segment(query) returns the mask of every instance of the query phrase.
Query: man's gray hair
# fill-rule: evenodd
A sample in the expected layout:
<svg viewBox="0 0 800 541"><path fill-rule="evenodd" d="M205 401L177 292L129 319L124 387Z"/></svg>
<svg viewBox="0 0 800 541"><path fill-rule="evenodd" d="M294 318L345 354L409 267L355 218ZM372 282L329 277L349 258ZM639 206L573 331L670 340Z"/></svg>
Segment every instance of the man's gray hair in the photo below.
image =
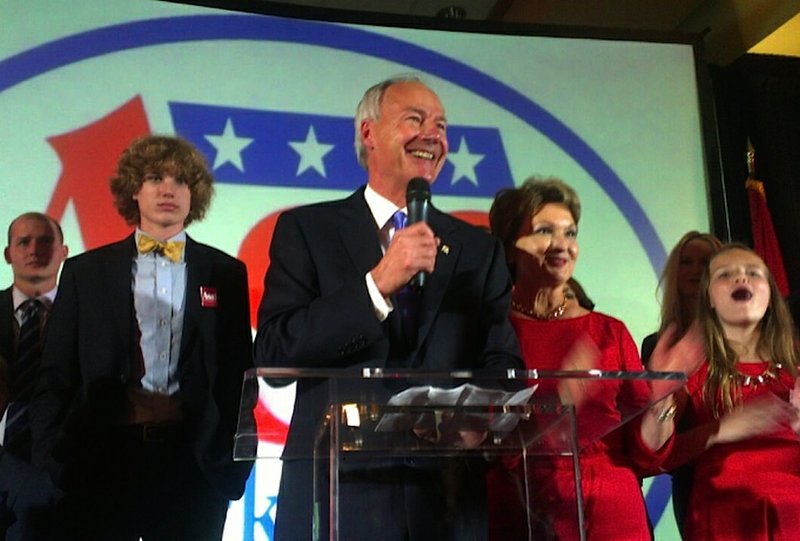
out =
<svg viewBox="0 0 800 541"><path fill-rule="evenodd" d="M365 93L357 107L354 121L355 131L354 144L358 161L364 169L367 169L367 150L362 140L360 127L363 121L368 119L373 120L378 120L380 115L380 106L384 95L387 89L394 84L408 82L415 82L422 83L421 79L418 75L412 74L402 74L387 79L369 88Z"/></svg>

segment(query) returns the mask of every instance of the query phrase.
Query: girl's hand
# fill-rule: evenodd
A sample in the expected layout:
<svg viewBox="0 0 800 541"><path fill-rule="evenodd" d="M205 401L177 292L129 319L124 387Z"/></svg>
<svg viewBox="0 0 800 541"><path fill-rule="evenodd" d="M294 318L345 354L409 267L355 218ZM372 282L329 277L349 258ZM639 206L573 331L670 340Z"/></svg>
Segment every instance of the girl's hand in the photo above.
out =
<svg viewBox="0 0 800 541"><path fill-rule="evenodd" d="M763 396L753 399L742 406L724 415L720 420L719 429L713 440L713 444L738 442L760 435L774 433L778 431L788 423L794 428L798 417L797 412L794 407L771 393L767 393Z"/></svg>

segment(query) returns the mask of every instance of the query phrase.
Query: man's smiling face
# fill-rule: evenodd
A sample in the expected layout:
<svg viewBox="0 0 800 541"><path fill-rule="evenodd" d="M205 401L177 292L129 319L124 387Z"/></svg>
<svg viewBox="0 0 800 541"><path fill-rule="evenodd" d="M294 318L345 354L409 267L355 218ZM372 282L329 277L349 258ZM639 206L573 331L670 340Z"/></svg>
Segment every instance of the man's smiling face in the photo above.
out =
<svg viewBox="0 0 800 541"><path fill-rule="evenodd" d="M385 92L381 101L379 118L365 121L362 127L362 136L368 151L367 163L371 184L385 188L389 193L400 189L405 190L405 186L411 178L422 177L431 183L435 180L445 163L448 147L446 132L447 123L443 106L434 92L420 82L402 82L391 85Z"/></svg>

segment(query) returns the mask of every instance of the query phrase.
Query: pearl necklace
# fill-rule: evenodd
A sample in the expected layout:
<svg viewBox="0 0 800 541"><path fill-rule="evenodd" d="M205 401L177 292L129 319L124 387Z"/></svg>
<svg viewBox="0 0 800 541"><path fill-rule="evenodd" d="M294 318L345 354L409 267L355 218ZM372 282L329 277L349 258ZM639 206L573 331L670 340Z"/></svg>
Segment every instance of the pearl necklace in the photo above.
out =
<svg viewBox="0 0 800 541"><path fill-rule="evenodd" d="M566 295L561 304L549 313L541 313L537 312L532 308L527 307L517 302L512 299L511 304L512 308L525 315L536 319L549 321L552 320L559 319L564 315L567 301Z"/></svg>

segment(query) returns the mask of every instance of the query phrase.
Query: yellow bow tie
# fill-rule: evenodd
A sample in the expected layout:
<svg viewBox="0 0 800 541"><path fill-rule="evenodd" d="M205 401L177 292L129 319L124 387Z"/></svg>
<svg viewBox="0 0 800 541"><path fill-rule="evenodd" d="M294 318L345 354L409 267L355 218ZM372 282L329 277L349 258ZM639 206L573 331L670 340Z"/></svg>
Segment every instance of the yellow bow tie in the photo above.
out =
<svg viewBox="0 0 800 541"><path fill-rule="evenodd" d="M138 242L138 251L144 254L152 252L160 254L174 262L180 262L185 242L183 241L166 241L168 242L159 241L144 235L140 235Z"/></svg>

